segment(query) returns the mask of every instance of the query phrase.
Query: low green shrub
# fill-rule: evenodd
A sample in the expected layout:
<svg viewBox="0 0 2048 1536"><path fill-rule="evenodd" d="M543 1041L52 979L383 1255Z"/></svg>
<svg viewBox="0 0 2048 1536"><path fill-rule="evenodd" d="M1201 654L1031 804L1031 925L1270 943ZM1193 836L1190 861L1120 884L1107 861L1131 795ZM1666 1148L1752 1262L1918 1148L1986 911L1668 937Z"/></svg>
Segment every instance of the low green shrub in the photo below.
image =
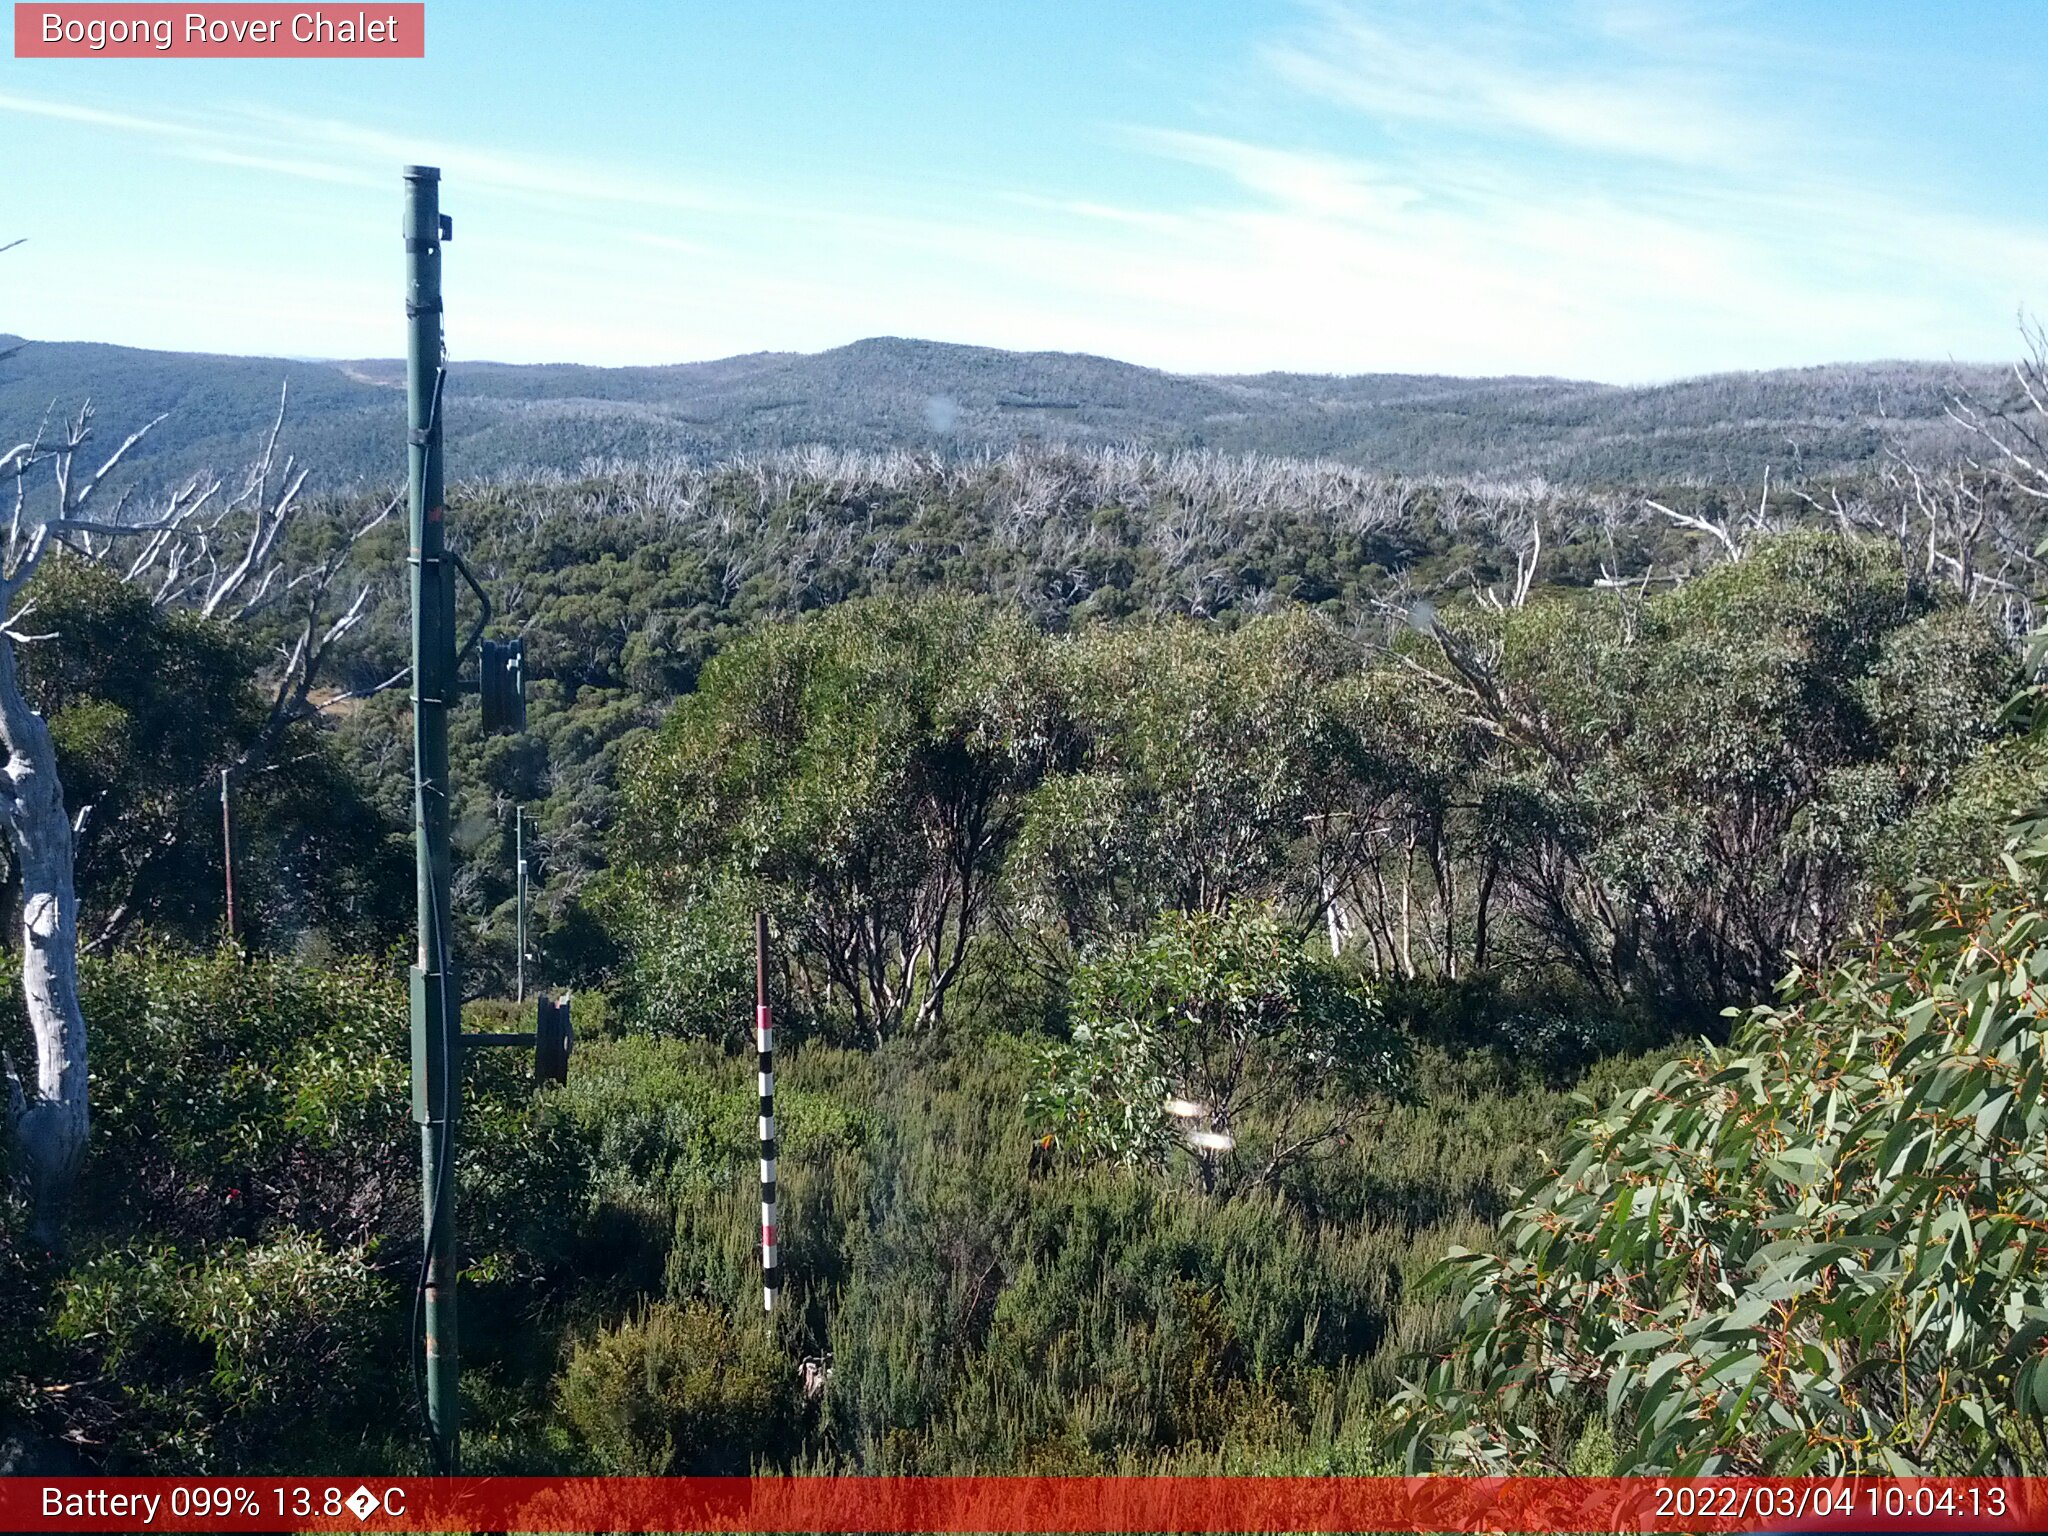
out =
<svg viewBox="0 0 2048 1536"><path fill-rule="evenodd" d="M324 1231L342 1243L357 1243L404 1224L418 1174L401 1154L408 1138L408 1006L401 972L366 958L319 969L224 951L193 955L143 949L88 963L81 970L82 1008L91 1025L93 1136L78 1215L86 1226L103 1221L193 1242L257 1238L274 1225Z"/></svg>
<svg viewBox="0 0 2048 1536"><path fill-rule="evenodd" d="M361 1248L332 1249L314 1234L288 1232L260 1245L234 1239L190 1257L171 1244L153 1243L109 1250L78 1267L60 1284L53 1332L96 1368L92 1383L107 1410L106 1445L113 1457L150 1469L168 1462L195 1469L285 1464L359 1433L389 1410L393 1375L386 1364L398 1346L399 1313L391 1286L377 1275Z"/></svg>
<svg viewBox="0 0 2048 1536"><path fill-rule="evenodd" d="M1289 926L1269 907L1241 903L1219 913L1168 911L1143 938L1114 940L1076 969L1072 983L1072 1038L1040 1047L1028 1110L1072 1157L1133 1167L1163 1167L1177 1150L1187 1150L1205 1190L1231 1180L1261 1182L1346 1134L1369 1106L1401 1095L1409 1079L1406 1041L1386 1025L1376 997L1348 983L1334 967L1308 958Z"/></svg>
<svg viewBox="0 0 2048 1536"><path fill-rule="evenodd" d="M497 1472L702 1467L700 1435L726 1436L750 1460L865 1471L1373 1470L1366 1447L1401 1355L1446 1344L1452 1305L1414 1288L1450 1242L1476 1243L1568 1117L1564 1095L1481 1052L1418 1051L1416 1100L1382 1099L1265 1185L1231 1182L1206 1195L1182 1178L1098 1168L1039 1146L1024 1100L1047 1017L1035 992L1021 1034L1000 1029L1004 973L994 973L984 999L968 981L944 1032L859 1051L808 1041L778 1056L784 1294L772 1320L760 1319L754 1060L710 1041L580 1034L568 1085L535 1089L523 1051L470 1051L459 1172L465 1246L463 1334L467 1455ZM403 965L355 962L328 973L243 957L136 954L86 966L107 1120L73 1234L76 1272L37 1258L0 1274L23 1305L0 1322L0 1382L69 1383L62 1396L17 1391L13 1416L120 1469L420 1467L404 1335L418 1252L419 1133L408 1116ZM1234 1127L1258 1146L1304 1106L1289 1092L1270 1114L1253 1104ZM471 1028L525 1027L525 1009L470 1007ZM1313 964L1305 988L1339 979ZM697 1386L692 1359L718 1365Z"/></svg>
<svg viewBox="0 0 2048 1536"><path fill-rule="evenodd" d="M801 1402L795 1369L762 1328L736 1328L723 1311L709 1305L656 1303L637 1318L605 1330L574 1351L558 1390L562 1413L604 1472L634 1475L741 1475L763 1464L784 1465L797 1447Z"/></svg>

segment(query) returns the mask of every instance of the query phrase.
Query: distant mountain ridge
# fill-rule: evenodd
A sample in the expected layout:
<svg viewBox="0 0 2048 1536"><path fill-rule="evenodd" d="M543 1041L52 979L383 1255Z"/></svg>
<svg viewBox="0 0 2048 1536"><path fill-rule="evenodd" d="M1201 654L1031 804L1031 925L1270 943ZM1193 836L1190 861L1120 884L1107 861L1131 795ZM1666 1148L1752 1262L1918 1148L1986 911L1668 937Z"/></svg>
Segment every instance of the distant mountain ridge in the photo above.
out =
<svg viewBox="0 0 2048 1536"><path fill-rule="evenodd" d="M1891 443L1934 457L1956 440L1944 409L1958 387L1996 395L2003 377L1993 368L1906 362L1842 365L1709 377L1636 388L1551 378L1406 375L1180 375L1086 354L1019 352L882 336L816 354L766 352L659 367L453 363L446 400L449 473L456 478L573 469L593 457L717 456L819 443L845 448L980 452L1030 443L1110 444L1333 458L1404 476L1541 477L1563 484L1607 485L1697 479L1749 484L1771 465L1781 475L1818 475L1869 467ZM91 394L111 443L153 415L170 413L137 472L153 481L244 463L289 379L293 409L286 443L328 488L395 479L402 464L402 363L391 360L306 361L150 351L93 343L47 343L0 336L0 399L0 437L25 439L53 401L61 411Z"/></svg>

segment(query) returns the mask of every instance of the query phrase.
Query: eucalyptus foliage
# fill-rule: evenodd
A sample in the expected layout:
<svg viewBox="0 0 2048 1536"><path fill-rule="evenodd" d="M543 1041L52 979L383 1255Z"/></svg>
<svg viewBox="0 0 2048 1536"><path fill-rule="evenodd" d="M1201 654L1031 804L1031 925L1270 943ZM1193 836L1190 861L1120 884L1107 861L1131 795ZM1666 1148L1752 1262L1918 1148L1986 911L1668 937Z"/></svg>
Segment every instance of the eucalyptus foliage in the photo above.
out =
<svg viewBox="0 0 2048 1536"><path fill-rule="evenodd" d="M1144 938L1115 943L1077 969L1073 982L1075 1024L1070 1040L1043 1047L1028 1104L1070 1153L1081 1158L1148 1167L1164 1164L1185 1130L1203 1187L1214 1188L1249 1132L1265 1177L1343 1133L1371 1103L1400 1089L1407 1069L1401 1038L1384 1024L1375 1000L1354 990L1328 966L1305 958L1298 940L1269 908L1236 904L1219 913L1167 912Z"/></svg>
<svg viewBox="0 0 2048 1536"><path fill-rule="evenodd" d="M1036 933L1082 947L1111 936L1141 933L1162 910L1219 911L1235 900L1278 900L1294 911L1321 912L1326 876L1355 842L1352 794L1360 773L1357 721L1344 708L1340 685L1365 663L1362 650L1325 619L1297 610L1258 618L1232 631L1183 623L1148 623L1094 629L1063 637L1053 648L1063 699L1082 751L1073 772L1053 776L1034 792L1009 872L1008 893L1016 915Z"/></svg>
<svg viewBox="0 0 2048 1536"><path fill-rule="evenodd" d="M228 623L156 604L148 589L93 561L62 554L38 568L31 590L35 630L53 638L22 650L23 694L48 723L68 801L80 818L73 857L85 933L93 949L133 936L137 925L190 942L208 943L221 932L224 891L218 774L252 746L266 726L270 701L255 682L265 654L256 637ZM299 722L261 772L235 775L234 794L238 934L262 947L282 947L311 932L349 948L368 948L395 935L408 913L406 863L391 838L405 823L398 814L381 815L362 782L346 771L317 723Z"/></svg>
<svg viewBox="0 0 2048 1536"><path fill-rule="evenodd" d="M63 1280L52 1330L57 1338L91 1351L108 1379L116 1403L103 1430L106 1450L150 1463L160 1457L188 1467L246 1468L284 1453L319 1454L333 1445L339 1420L360 1412L378 1359L397 1344L390 1283L378 1275L359 1247L332 1249L315 1235L288 1228L264 1244L233 1240L196 1257L159 1242L103 1253Z"/></svg>
<svg viewBox="0 0 2048 1536"><path fill-rule="evenodd" d="M1686 1057L1581 1126L1562 1149L1557 1172L1506 1219L1501 1253L1454 1253L1444 1270L1462 1286L1467 1329L1460 1346L1405 1397L1411 1459L1490 1468L1561 1464L1566 1430L1584 1413L1604 1414L1622 1471L1980 1473L2040 1466L2048 1411L2048 1049L2048 819L2018 825L1997 882L1922 890L1898 936L1826 974L1794 973L1779 1004L1750 1011L1728 1047Z"/></svg>

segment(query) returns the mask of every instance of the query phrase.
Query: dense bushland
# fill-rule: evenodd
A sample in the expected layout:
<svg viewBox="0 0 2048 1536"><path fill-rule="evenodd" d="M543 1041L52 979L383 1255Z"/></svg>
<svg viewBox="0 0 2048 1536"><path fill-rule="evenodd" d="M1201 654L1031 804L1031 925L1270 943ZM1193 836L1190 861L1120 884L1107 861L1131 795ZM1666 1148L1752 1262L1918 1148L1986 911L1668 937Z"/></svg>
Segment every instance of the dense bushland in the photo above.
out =
<svg viewBox="0 0 2048 1536"><path fill-rule="evenodd" d="M1969 1051L2039 1056L2030 996L2000 975L2036 921L2030 859L1963 895L1917 896L1916 877L1985 878L2007 819L2048 785L2041 746L2005 708L2024 677L2008 636L2032 606L2003 575L2003 524L1950 572L1946 524L1891 536L1896 487L1844 487L1825 515L1795 495L1744 512L1700 489L1673 516L1586 494L1393 483L1344 469L1198 457L1038 454L956 465L822 456L475 489L461 516L533 663L532 730L500 741L457 727L457 914L475 1013L509 1028L510 809L527 811L542 894L533 975L576 986L580 1044L567 1087L536 1089L510 1052L473 1052L462 1160L467 1456L477 1470L1379 1470L1405 1454L1493 1465L1996 1465L2034 1442L1980 1421L2039 1390L2041 1336L1997 1308L2040 1282L2028 1240L1939 1261L1899 1235L1935 1201L1962 1194L1972 1241L2021 1210L2000 1178L2018 1151L1942 1140L1958 1120L2021 1147L2039 1078L1960 1087ZM0 1416L109 1469L419 1467L408 1356L419 1215L402 993L408 745L398 693L338 701L241 799L242 947L217 949L218 829L186 791L250 729L263 641L158 610L92 565L60 559L37 581L68 642L25 663L88 819L79 868L87 915L121 913L85 974L97 1127L66 1252L32 1251L16 1210L0 1210ZM749 916L770 913L780 1022L785 1305L759 1312ZM366 689L396 669L397 608L375 594L336 681ZM1734 1202L1693 1198L1694 1151L1757 1168ZM1689 1256L1713 1254L1733 1293L1692 1332ZM1919 1069L1935 1073L1924 1136L1888 1097ZM1942 1378L1911 1323L1935 1316L1958 1364ZM1584 1112L1661 1075L1651 1096L1574 1130ZM1806 1246L1752 1251L1767 1218ZM1855 1196L1817 1207L1823 1165ZM1975 1033L1915 1045L1941 1019ZM1764 1382L1737 1407L1715 1383ZM1877 1339L1906 1319L1905 1359Z"/></svg>
<svg viewBox="0 0 2048 1536"><path fill-rule="evenodd" d="M973 460L814 451L710 465L677 462L614 466L555 480L462 486L452 493L468 559L491 581L506 632L525 637L533 697L525 736L488 742L457 712L458 836L466 856L456 898L466 968L480 990L509 988L512 966L510 810L523 808L536 886L534 943L558 976L594 981L613 958L586 897L603 870L625 759L723 648L769 624L868 596L896 606L936 592L985 594L1050 633L1091 634L1105 622L1187 619L1228 632L1264 614L1311 609L1344 637L1329 666L1350 667L1440 609L1459 627L1512 601L1526 571L1530 607L1559 592L1588 598L1588 633L1616 658L1678 653L1618 644L1644 601L1726 561L1727 548L1629 495L1557 487L1401 480L1346 466L1198 453L1039 451ZM1920 484L1872 479L1751 494L1706 486L1671 488L1660 503L1723 531L1744 553L1784 532L1849 529L1868 566L1893 566L1892 602L1923 610L1949 592L1986 611L1991 630L2030 623L2030 502L2007 486L1966 472ZM332 670L336 687L372 689L406 664L401 535L387 526L359 551L373 590L364 623ZM404 694L395 691L337 706L335 742L392 827L408 820ZM1383 709L1417 709L1436 722L1403 771L1448 793L1498 720L1455 740L1449 724L1477 713L1453 688L1389 688ZM1783 589L1800 604L1827 603L1818 571ZM1119 701L1104 670L1102 708L1146 709L1142 696ZM1381 751L1397 754L1408 737L1394 713ZM1133 647L1126 669L1154 662L1140 641L1101 641ZM1610 668L1607 683L1658 686L1660 677L1624 678ZM1723 631L1743 622L1726 599Z"/></svg>
<svg viewBox="0 0 2048 1536"><path fill-rule="evenodd" d="M1149 1178L1034 1153L1030 1041L973 1020L931 1047L801 1048L788 1062L781 1093L790 1292L774 1320L760 1316L754 1246L753 1088L746 1061L707 1044L624 1036L585 1041L568 1088L532 1094L514 1062L476 1059L461 1168L471 1463L494 1469L727 1470L747 1462L925 1470L1034 1466L1050 1470L1202 1464L1366 1464L1403 1352L1441 1339L1450 1314L1412 1288L1452 1241L1477 1242L1572 1113L1564 1097L1489 1057L1424 1051L1413 1103L1383 1105L1276 1188L1219 1201L1186 1168ZM86 980L101 1043L102 1120L70 1253L55 1261L9 1246L7 1399L14 1414L71 1438L107 1467L419 1467L404 1356L417 1243L417 1135L406 1113L404 996L386 966L331 972L226 953L185 957L157 952L92 963ZM1283 1100L1241 1122L1256 1137L1290 1110ZM1609 1062L1596 1080L1618 1084L1639 1066Z"/></svg>
<svg viewBox="0 0 2048 1536"><path fill-rule="evenodd" d="M1653 1011L1669 1028L1711 1028L1726 1005L1765 995L1790 959L1818 962L1869 909L1880 888L1876 852L1994 738L2020 671L2004 641L1973 612L1911 587L1883 547L1810 534L1787 536L1668 594L1552 596L1511 611L1448 617L1375 651L1311 613L1273 614L1225 630L1172 620L1048 634L962 599L852 604L733 644L627 766L609 899L630 951L623 998L643 1028L699 1033L716 1023L689 1012L706 979L743 1002L732 914L755 904L772 913L790 957L784 981L805 1019L871 1039L935 1024L973 946L985 940L1056 983L1077 954L1147 929L1158 914L1262 901L1376 978L1546 977L1607 1010Z"/></svg>

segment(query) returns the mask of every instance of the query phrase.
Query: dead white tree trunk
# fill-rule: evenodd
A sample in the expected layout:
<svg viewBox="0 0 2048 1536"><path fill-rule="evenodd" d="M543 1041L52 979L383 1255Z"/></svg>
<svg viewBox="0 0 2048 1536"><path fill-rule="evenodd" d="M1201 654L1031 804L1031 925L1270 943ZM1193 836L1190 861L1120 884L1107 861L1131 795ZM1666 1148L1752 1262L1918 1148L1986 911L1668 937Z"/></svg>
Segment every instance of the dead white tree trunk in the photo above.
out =
<svg viewBox="0 0 2048 1536"><path fill-rule="evenodd" d="M409 669L366 689L313 702L314 688L336 645L364 616L372 587L364 581L345 610L333 615L328 605L360 542L390 518L402 501L401 491L340 536L321 559L290 567L284 555L286 536L299 511L309 471L290 456L277 465L277 447L287 416L288 389L281 387L277 412L261 453L250 466L241 491L224 498L220 479L188 481L142 517L124 518L125 505L105 520L80 516L93 487L157 421L133 436L76 494L75 454L88 435L93 409L88 401L62 442L43 453L54 465L58 510L43 526L75 554L98 561L132 584L150 591L154 605L236 625L288 608L294 616L288 645L279 646L265 721L229 762L209 767L185 792L190 800L211 793L223 769L237 782L264 768L295 725L338 703L383 691L404 681ZM150 877L177 844L168 836L152 846L128 875L124 889L104 893L84 942L88 952L107 949L129 930Z"/></svg>
<svg viewBox="0 0 2048 1536"><path fill-rule="evenodd" d="M53 746L45 721L26 703L19 685L12 634L0 631L0 741L7 759L0 771L0 807L22 882L21 948L24 1003L34 1041L35 1067L32 1087L21 1082L12 1062L8 1062L8 1113L17 1160L32 1201L37 1239L54 1247L86 1147L89 1122L86 1035L76 984L77 907L73 883L73 829L66 812Z"/></svg>
<svg viewBox="0 0 2048 1536"><path fill-rule="evenodd" d="M6 1060L8 1126L18 1172L30 1194L37 1240L55 1247L85 1149L88 1129L86 1032L78 997L76 956L77 908L73 880L73 826L67 814L52 741L45 721L29 706L21 690L15 654L21 610L15 605L47 546L47 530L39 527L23 540L17 518L0 583L0 679L0 745L7 757L0 769L0 811L21 878L23 997L36 1057L32 1084L25 1084L12 1059ZM30 444L7 455L20 474L37 460L36 447Z"/></svg>

